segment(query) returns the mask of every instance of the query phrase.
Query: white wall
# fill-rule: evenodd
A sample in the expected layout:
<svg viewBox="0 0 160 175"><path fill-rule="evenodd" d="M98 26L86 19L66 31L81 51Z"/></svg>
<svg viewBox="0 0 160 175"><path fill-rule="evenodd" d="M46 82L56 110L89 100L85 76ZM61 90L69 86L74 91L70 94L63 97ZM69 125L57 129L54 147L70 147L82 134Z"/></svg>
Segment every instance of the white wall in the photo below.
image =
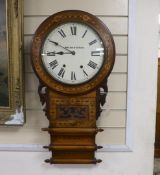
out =
<svg viewBox="0 0 160 175"><path fill-rule="evenodd" d="M158 49L159 47L158 54L159 59L160 57L160 13L159 15L159 42Z"/></svg>
<svg viewBox="0 0 160 175"><path fill-rule="evenodd" d="M153 152L154 138L155 122L156 100L156 90L157 68L158 29L158 0L153 1L147 0L135 0L135 4L133 3L130 10L133 10L133 17L131 22L133 28L130 34L130 41L133 45L129 49L130 54L129 57L129 92L130 92L128 104L131 106L129 111L131 116L132 122L131 124L133 129L130 136L133 143L133 152L98 152L96 156L104 161L98 165L50 165L43 163L43 160L50 156L50 153L46 152L0 152L0 171L2 175L8 175L12 174L21 175L19 174L28 175L42 175L44 174L49 175L53 174L62 175L89 175L99 175L97 174L106 175L152 175L153 167ZM52 13L45 3L49 2L56 6L55 1L47 0L43 1L29 0L25 0L25 10L29 7L30 14L34 16L34 12L35 7L29 5L29 3L35 5L42 15L41 9L45 11L44 15L48 15L48 13ZM125 0L109 0L107 1L103 1L103 5L101 9L98 8L97 14L100 15L106 13L110 13L111 9L107 7L107 2L111 4L115 3L116 5L114 11L115 15L121 11L117 9L122 9L120 5L126 6L127 5ZM9 142L10 143L15 143L14 138L14 131L10 140L5 139L5 135L9 135L11 132L4 129L1 132L1 143ZM28 129L27 133L23 132L24 136L22 142L28 141L31 135L33 134L32 140L36 140L38 136L34 134L32 129L30 134ZM95 14L95 12L92 7L94 2L92 0L92 6L87 6L85 3L89 1L84 1L84 10L88 10ZM68 8L72 8L67 3L65 7ZM61 7L57 5L57 10L61 10ZM126 15L126 11L122 11L123 15ZM42 134L41 137L47 137L47 135ZM78 1L70 5L76 5ZM95 1L95 7L99 1ZM21 133L18 132L21 139L22 137ZM16 133L18 129L14 129ZM39 114L35 113L34 116ZM44 124L45 120L41 123ZM33 102L34 105L37 102ZM119 99L117 99L118 103Z"/></svg>
<svg viewBox="0 0 160 175"><path fill-rule="evenodd" d="M84 4L81 1L69 0L66 5L66 0L44 0L39 0L37 4L37 0L24 0L24 47L25 69L25 80L26 110L26 117L27 123L21 128L0 128L1 135L0 136L0 144L17 144L22 147L20 144L24 144L23 146L35 145L33 146L48 144L49 142L49 137L48 133L41 132L41 128L48 126L48 122L46 118L42 109L37 91L38 85L38 80L35 75L31 67L30 58L31 43L33 35L39 24L50 15L58 11L66 9L76 9L85 10L96 15L108 26L112 33L115 41L116 47L116 60L115 65L113 71L110 76L108 82L109 92L107 96L107 103L104 105L102 114L97 123L99 127L103 127L104 131L103 133L97 135L97 144L102 145L124 145L126 141L126 127L127 105L127 79L128 71L127 67L128 57L128 0L98 0L93 3L91 0L86 0Z"/></svg>

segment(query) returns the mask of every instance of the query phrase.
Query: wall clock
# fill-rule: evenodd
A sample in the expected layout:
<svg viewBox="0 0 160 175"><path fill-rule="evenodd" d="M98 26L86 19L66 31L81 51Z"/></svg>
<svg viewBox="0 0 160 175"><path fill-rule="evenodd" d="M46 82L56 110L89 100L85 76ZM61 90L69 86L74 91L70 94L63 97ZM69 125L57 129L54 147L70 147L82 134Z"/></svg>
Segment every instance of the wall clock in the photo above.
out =
<svg viewBox="0 0 160 175"><path fill-rule="evenodd" d="M55 14L46 19L38 28L33 39L32 48L32 63L34 70L40 81L40 84L38 90L42 104L44 105L44 110L49 122L49 127L42 130L49 132L51 139L50 146L44 146L52 152L52 157L45 161L52 164L89 164L102 162L101 160L95 158L95 151L103 147L97 146L95 142L95 137L97 133L104 130L96 128L96 121L101 112L101 106L104 105L107 92L107 79L113 67L115 58L115 45L111 34L108 28L95 16L83 11L75 10L67 10Z"/></svg>

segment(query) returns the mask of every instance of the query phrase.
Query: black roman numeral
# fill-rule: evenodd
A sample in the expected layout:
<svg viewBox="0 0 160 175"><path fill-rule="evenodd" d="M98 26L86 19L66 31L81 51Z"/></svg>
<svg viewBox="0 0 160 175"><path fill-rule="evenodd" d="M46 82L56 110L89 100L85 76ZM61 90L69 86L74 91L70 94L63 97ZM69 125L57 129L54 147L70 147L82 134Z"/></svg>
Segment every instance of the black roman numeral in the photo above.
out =
<svg viewBox="0 0 160 175"><path fill-rule="evenodd" d="M65 72L64 68L61 68L58 74L58 76L62 77L63 79Z"/></svg>
<svg viewBox="0 0 160 175"><path fill-rule="evenodd" d="M91 56L100 56L101 54L101 52L99 51L92 51L91 54Z"/></svg>
<svg viewBox="0 0 160 175"><path fill-rule="evenodd" d="M47 52L47 56L55 56L55 52Z"/></svg>
<svg viewBox="0 0 160 175"><path fill-rule="evenodd" d="M76 77L75 72L71 72L71 80L76 80Z"/></svg>
<svg viewBox="0 0 160 175"><path fill-rule="evenodd" d="M76 35L77 31L77 27L75 26L71 26L71 33L72 35Z"/></svg>
<svg viewBox="0 0 160 175"><path fill-rule="evenodd" d="M87 29L82 36L82 38L84 38L87 32Z"/></svg>
<svg viewBox="0 0 160 175"><path fill-rule="evenodd" d="M90 46L96 43L98 41L96 39L92 41L89 43Z"/></svg>
<svg viewBox="0 0 160 175"><path fill-rule="evenodd" d="M88 64L88 66L89 66L94 69L97 67L97 64L94 62L90 60Z"/></svg>
<svg viewBox="0 0 160 175"><path fill-rule="evenodd" d="M58 64L57 60L55 60L49 63L49 64L52 69L53 69L58 66Z"/></svg>
<svg viewBox="0 0 160 175"><path fill-rule="evenodd" d="M66 35L62 29L57 32L64 38L66 37Z"/></svg>
<svg viewBox="0 0 160 175"><path fill-rule="evenodd" d="M84 75L88 77L88 76L87 72L83 69L83 71Z"/></svg>

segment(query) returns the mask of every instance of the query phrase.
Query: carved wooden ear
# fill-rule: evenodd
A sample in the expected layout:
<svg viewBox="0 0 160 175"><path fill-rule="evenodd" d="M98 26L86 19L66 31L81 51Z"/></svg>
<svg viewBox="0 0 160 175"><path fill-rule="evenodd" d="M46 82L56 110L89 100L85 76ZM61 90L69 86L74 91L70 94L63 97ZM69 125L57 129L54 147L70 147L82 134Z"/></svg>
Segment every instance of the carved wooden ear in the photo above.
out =
<svg viewBox="0 0 160 175"><path fill-rule="evenodd" d="M43 106L45 104L46 100L46 86L40 81L39 80L38 92L40 99L40 100Z"/></svg>
<svg viewBox="0 0 160 175"><path fill-rule="evenodd" d="M103 106L105 104L106 100L106 98L108 91L107 79L105 79L105 80L101 85L99 89L100 89L100 98L101 96L100 100L100 104Z"/></svg>

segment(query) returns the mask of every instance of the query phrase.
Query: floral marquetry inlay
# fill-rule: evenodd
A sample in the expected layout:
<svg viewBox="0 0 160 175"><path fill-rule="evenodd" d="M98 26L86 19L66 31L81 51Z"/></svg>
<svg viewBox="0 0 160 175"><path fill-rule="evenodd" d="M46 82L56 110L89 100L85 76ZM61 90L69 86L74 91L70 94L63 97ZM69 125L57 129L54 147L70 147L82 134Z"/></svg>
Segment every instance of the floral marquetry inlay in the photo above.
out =
<svg viewBox="0 0 160 175"><path fill-rule="evenodd" d="M97 129L96 122L102 111L101 106L105 105L105 99L108 91L107 84L108 77L113 67L115 58L115 45L111 34L108 28L96 17L84 11L72 10L68 10L57 13L49 17L40 25L35 34L32 46L32 62L33 68L40 81L38 92L40 96L40 100L43 106L43 110L49 121L49 128L43 128L43 131L49 131L51 141L49 145L44 147L52 151L52 157L44 162L55 164L94 164L99 163L102 161L95 158L95 150L103 148L96 145L95 140L96 134L103 131L103 129Z"/></svg>

